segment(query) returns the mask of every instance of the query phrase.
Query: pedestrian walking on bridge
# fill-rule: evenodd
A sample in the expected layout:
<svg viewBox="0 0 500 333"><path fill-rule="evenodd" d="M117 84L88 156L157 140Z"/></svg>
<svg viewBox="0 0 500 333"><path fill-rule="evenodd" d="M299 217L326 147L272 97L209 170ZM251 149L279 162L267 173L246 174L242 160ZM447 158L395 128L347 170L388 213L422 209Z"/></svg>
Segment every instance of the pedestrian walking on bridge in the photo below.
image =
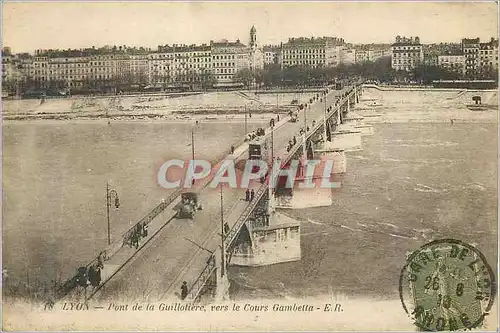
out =
<svg viewBox="0 0 500 333"><path fill-rule="evenodd" d="M250 201L253 201L255 194L254 190L252 188L250 195Z"/></svg>
<svg viewBox="0 0 500 333"><path fill-rule="evenodd" d="M188 294L188 290L187 283L185 280L182 284L181 289L181 299L184 300L187 296Z"/></svg>
<svg viewBox="0 0 500 333"><path fill-rule="evenodd" d="M250 191L248 188L245 193L245 201L250 201Z"/></svg>
<svg viewBox="0 0 500 333"><path fill-rule="evenodd" d="M234 151L235 149L233 145L231 147L231 154L234 154Z"/></svg>

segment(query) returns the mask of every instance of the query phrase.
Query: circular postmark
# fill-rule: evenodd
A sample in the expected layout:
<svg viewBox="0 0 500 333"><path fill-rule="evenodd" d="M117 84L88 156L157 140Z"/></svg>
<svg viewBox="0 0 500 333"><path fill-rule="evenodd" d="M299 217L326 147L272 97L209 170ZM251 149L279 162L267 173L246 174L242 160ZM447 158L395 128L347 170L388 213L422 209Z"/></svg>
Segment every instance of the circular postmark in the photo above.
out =
<svg viewBox="0 0 500 333"><path fill-rule="evenodd" d="M443 239L433 241L424 245L419 249L408 256L406 263L401 272L399 283L399 292L403 308L412 319L419 329L427 331L436 331L445 330L450 331L476 328L481 326L485 317L489 312L493 304L496 291L496 286L494 272L486 261L484 255L473 246L455 239Z"/></svg>

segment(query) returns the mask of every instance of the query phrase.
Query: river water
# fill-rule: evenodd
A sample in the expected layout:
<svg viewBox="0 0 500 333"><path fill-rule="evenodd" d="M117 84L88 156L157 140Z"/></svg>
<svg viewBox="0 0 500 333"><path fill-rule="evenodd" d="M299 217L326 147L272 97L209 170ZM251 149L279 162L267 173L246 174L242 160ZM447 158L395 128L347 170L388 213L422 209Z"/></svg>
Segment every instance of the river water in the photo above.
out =
<svg viewBox="0 0 500 333"><path fill-rule="evenodd" d="M4 122L3 129L3 267L7 274L4 283L4 291L22 293L28 283L31 289L37 289L44 284L60 277L64 279L74 273L76 268L89 262L107 245L106 196L106 181L117 191L121 205L118 210L112 208L110 214L112 240L118 237L172 192L157 185L157 174L159 165L172 158L191 159L191 124L179 122L146 122L134 121L112 122L110 126L104 121L89 121L36 121ZM229 150L231 145L242 140L244 129L242 122L201 121L195 133L195 158L211 160ZM247 124L250 131L269 121L263 118L253 120Z"/></svg>
<svg viewBox="0 0 500 333"><path fill-rule="evenodd" d="M302 221L302 261L257 268L230 268L232 298L246 298L307 297L331 292L397 299L398 278L407 253L436 238L456 238L476 245L495 270L497 241L497 122L454 123L442 121L433 123L374 124L375 134L363 138L363 151L348 154L348 172L342 176L343 188L334 190L334 204L330 207L304 209L291 212L291 216ZM46 282L60 275L65 276L89 260L106 245L106 231L105 188L107 179L120 196L121 208L111 212L112 236L116 237L170 193L156 185L156 174L159 165L169 158L190 158L191 125L171 122L114 122L109 126L104 121L66 121L4 122L3 129L3 265L7 270L6 287L37 281ZM230 145L241 138L243 124L214 123L205 123L197 130L195 147L199 158L210 158L227 150ZM255 129L259 124L254 122L248 126Z"/></svg>
<svg viewBox="0 0 500 333"><path fill-rule="evenodd" d="M442 238L453 238L477 245L495 271L497 259L497 124L470 124L428 123L424 124L376 124L374 135L363 138L363 151L347 153L347 173L342 177L343 187L334 191L333 206L292 211L291 215L301 221L302 261L255 268L231 268L234 298L267 298L319 296L329 293L397 299L400 270L404 265L406 252L413 250L432 240Z"/></svg>

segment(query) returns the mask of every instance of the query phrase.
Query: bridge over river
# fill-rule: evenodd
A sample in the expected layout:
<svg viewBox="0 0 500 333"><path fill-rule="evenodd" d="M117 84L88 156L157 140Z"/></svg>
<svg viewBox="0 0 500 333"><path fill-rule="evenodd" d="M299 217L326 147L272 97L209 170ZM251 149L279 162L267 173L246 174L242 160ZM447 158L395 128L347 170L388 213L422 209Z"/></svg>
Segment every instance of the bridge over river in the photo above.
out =
<svg viewBox="0 0 500 333"><path fill-rule="evenodd" d="M103 266L103 280L97 288L85 290L84 298L94 301L109 301L144 300L151 301L175 299L179 300L180 288L183 281L187 281L188 289L187 301L195 301L206 295L218 297L227 296L228 283L225 269L231 260L233 252L243 232L252 239L253 230L273 230L273 224L256 225L256 212L264 206L268 207L274 194L270 193L267 179L263 184L256 182L250 184L250 188L255 190L255 197L251 202L245 201L245 189L235 188L212 189L206 186L211 179L207 179L196 185L204 208L196 213L193 220L187 219L176 219L173 208L180 200L180 190L162 202L136 225L148 225L148 234L140 243L138 248L126 246L136 227L132 227L123 237L114 243L97 259L87 265L88 268L100 261ZM339 127L345 120L352 104L356 103L362 90L361 85L356 83L339 90L328 88L319 93L298 112L298 122L291 122L288 116L275 123L274 127L267 128L265 135L272 143L274 157L280 159L283 165L292 159L306 154L309 159L317 151L315 138L320 137L324 140L333 141L333 137L340 133L349 134L351 130L341 130ZM82 296L81 291L76 292L74 276L59 293L59 299L71 299ZM228 158L239 161L248 159L248 143L241 143ZM287 146L294 135L298 141L291 148ZM304 134L299 135L300 129L309 128ZM230 227L224 228L221 219Z"/></svg>

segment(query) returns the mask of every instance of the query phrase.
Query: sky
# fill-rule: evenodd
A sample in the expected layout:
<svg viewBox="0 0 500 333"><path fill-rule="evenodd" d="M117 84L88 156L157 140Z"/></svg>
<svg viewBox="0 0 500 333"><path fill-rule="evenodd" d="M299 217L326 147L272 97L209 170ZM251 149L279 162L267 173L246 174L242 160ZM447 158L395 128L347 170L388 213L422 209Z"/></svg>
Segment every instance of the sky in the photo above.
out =
<svg viewBox="0 0 500 333"><path fill-rule="evenodd" d="M392 43L396 35L407 36L419 36L422 43L447 42L459 42L462 37L479 37L485 41L498 36L498 8L494 2L307 2L165 2L17 2L2 2L2 45L11 47L13 52L32 52L36 49L75 48L110 45L129 45L155 48L159 45L170 44L200 44L225 38L231 40L239 39L247 45L251 26L255 24L259 44L277 44L287 41L289 37L333 36L343 38L348 43Z"/></svg>

